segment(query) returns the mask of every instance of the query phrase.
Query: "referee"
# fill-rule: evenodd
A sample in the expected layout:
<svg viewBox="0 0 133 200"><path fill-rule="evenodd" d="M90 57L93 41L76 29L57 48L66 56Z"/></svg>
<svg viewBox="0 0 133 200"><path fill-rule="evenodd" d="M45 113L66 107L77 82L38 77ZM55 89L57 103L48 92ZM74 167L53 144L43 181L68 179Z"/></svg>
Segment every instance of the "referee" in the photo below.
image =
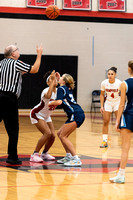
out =
<svg viewBox="0 0 133 200"><path fill-rule="evenodd" d="M22 161L18 159L17 149L18 137L19 129L18 108L18 99L20 95L21 91L22 79L22 75L25 73L37 73L39 69L41 62L41 58L43 50L42 46L36 48L37 54L37 56L35 62L32 66L23 62L17 59L20 57L19 50L15 45L11 45L7 47L6 47L4 52L4 56L5 58L1 61L0 62L0 122L3 120L9 138L8 145L8 157L6 161L8 163L13 165L18 164L22 164Z"/></svg>

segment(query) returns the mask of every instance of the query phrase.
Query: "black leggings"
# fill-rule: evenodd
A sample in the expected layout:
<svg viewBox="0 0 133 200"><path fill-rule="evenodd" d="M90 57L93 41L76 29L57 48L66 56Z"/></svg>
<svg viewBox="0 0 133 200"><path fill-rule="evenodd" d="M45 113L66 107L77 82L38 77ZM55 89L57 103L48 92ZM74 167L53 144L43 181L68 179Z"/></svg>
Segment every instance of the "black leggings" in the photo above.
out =
<svg viewBox="0 0 133 200"><path fill-rule="evenodd" d="M11 159L15 160L18 159L17 151L18 137L19 130L18 113L18 101L16 95L9 92L6 92L0 91L0 120L3 120L4 122L5 127L9 138L8 145L8 158Z"/></svg>

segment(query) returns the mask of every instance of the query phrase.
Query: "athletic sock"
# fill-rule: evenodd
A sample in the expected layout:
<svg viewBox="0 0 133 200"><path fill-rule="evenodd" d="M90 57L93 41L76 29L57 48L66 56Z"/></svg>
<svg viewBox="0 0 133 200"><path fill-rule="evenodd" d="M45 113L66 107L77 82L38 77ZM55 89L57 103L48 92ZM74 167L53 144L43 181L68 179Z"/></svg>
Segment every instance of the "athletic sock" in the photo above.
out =
<svg viewBox="0 0 133 200"><path fill-rule="evenodd" d="M125 169L123 169L119 168L118 174L123 175L125 175Z"/></svg>
<svg viewBox="0 0 133 200"><path fill-rule="evenodd" d="M43 153L44 154L48 151L43 150L42 154Z"/></svg>
<svg viewBox="0 0 133 200"><path fill-rule="evenodd" d="M36 153L40 153L36 151L35 150L33 154Z"/></svg>
<svg viewBox="0 0 133 200"><path fill-rule="evenodd" d="M103 136L103 141L107 142L108 138L108 134L103 134L102 138Z"/></svg>
<svg viewBox="0 0 133 200"><path fill-rule="evenodd" d="M70 157L72 157L71 153L66 153L66 157L72 158Z"/></svg>
<svg viewBox="0 0 133 200"><path fill-rule="evenodd" d="M79 157L76 155L72 157L74 158L72 159L76 159L76 161Z"/></svg>

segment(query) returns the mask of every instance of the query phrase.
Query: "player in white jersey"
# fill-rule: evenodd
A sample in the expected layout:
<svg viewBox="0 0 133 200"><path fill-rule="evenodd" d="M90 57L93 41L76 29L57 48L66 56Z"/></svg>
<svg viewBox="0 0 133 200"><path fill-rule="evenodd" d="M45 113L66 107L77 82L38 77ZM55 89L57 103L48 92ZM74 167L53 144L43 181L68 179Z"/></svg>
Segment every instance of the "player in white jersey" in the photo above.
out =
<svg viewBox="0 0 133 200"><path fill-rule="evenodd" d="M32 162L43 162L43 160L55 160L55 157L54 157L49 154L48 155L48 151L52 145L55 139L54 127L52 122L51 115L52 111L57 107L55 106L48 107L48 103L51 101L56 99L56 87L58 83L54 76L54 79L53 77L53 73L55 74L54 70L51 74L49 72L45 74L46 80L46 82L49 87L45 88L42 92L41 95L41 99L40 103L33 108L30 113L31 124L35 124L35 125L39 131L43 134L40 139L39 139L33 154L31 155L30 160ZM39 155L39 152L44 145L44 149L41 155Z"/></svg>
<svg viewBox="0 0 133 200"><path fill-rule="evenodd" d="M121 82L120 80L116 78L117 68L113 67L111 67L108 71L108 75L107 73L108 79L103 80L101 84L101 89L100 100L101 106L100 111L103 115L103 141L100 147L103 148L109 147L108 146L108 142L107 144L108 136L108 129L111 113L114 112L115 114L115 116L117 116L117 112L119 107L120 101L120 88Z"/></svg>

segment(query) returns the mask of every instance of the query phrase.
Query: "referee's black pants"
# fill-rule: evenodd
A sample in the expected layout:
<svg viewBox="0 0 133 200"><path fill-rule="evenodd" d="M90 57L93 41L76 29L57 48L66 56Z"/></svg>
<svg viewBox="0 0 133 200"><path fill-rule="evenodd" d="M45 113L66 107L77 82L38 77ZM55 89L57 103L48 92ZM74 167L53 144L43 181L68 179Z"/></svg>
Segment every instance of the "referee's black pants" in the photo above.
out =
<svg viewBox="0 0 133 200"><path fill-rule="evenodd" d="M8 144L8 158L10 159L17 160L18 158L17 150L18 138L19 129L18 114L18 101L16 95L9 92L6 92L0 91L0 121L2 121L3 119L5 127L8 134L9 139Z"/></svg>

